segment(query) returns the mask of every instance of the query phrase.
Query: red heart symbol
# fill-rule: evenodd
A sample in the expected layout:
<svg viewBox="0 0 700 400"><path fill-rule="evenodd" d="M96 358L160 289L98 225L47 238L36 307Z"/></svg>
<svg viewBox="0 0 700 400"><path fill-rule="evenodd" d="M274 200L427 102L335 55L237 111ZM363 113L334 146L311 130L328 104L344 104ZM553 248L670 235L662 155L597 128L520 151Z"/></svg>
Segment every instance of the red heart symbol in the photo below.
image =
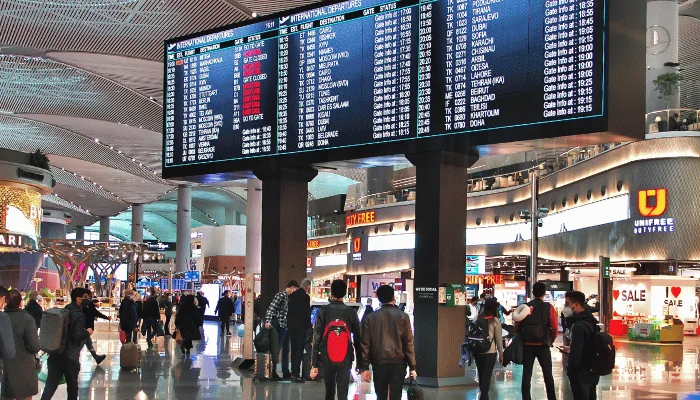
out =
<svg viewBox="0 0 700 400"><path fill-rule="evenodd" d="M618 290L613 290L612 293L614 299L617 300L620 294L620 291Z"/></svg>
<svg viewBox="0 0 700 400"><path fill-rule="evenodd" d="M671 287L671 292L675 298L678 298L681 292L681 287Z"/></svg>

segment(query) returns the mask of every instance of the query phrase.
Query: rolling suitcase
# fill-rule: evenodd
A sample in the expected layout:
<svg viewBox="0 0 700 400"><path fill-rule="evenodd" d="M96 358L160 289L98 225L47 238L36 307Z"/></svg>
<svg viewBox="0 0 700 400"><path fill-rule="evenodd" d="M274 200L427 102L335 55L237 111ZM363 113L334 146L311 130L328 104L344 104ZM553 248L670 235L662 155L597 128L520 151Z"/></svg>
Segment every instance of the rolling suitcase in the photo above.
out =
<svg viewBox="0 0 700 400"><path fill-rule="evenodd" d="M120 352L120 367L123 369L139 369L141 362L141 350L140 346L134 343L126 343L121 347Z"/></svg>
<svg viewBox="0 0 700 400"><path fill-rule="evenodd" d="M271 380L272 374L272 368L271 353L267 352L256 353L254 375L253 379L260 381L267 381Z"/></svg>

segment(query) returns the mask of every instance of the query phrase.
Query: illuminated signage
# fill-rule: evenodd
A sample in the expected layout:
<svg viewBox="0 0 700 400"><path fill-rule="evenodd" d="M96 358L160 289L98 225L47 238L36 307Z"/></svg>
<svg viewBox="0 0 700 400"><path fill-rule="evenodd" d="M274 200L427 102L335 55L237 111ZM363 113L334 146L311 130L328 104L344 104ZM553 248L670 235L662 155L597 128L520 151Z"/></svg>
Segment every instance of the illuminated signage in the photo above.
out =
<svg viewBox="0 0 700 400"><path fill-rule="evenodd" d="M346 218L346 227L349 227L357 225L374 223L376 220L376 211L366 211L358 213L349 215Z"/></svg>
<svg viewBox="0 0 700 400"><path fill-rule="evenodd" d="M615 301L632 302L645 302L647 297L646 290L642 289L643 290L613 290L613 297Z"/></svg>
<svg viewBox="0 0 700 400"><path fill-rule="evenodd" d="M169 251L174 251L176 248L176 242L163 242L148 240L143 241L146 245L149 251L156 251L160 252Z"/></svg>
<svg viewBox="0 0 700 400"><path fill-rule="evenodd" d="M652 189L642 190L638 192L638 210L641 216L646 218L635 220L634 226L634 233L638 234L675 232L675 218L670 217L662 218L658 218L666 212L668 204L668 191L663 187L658 189Z"/></svg>
<svg viewBox="0 0 700 400"><path fill-rule="evenodd" d="M469 285L480 284L485 285L489 285L504 284L505 280L505 276L500 274L495 275L469 275L465 277L465 284Z"/></svg>
<svg viewBox="0 0 700 400"><path fill-rule="evenodd" d="M320 248L320 241L318 240L308 240L307 243L307 250L312 249L316 249Z"/></svg>
<svg viewBox="0 0 700 400"><path fill-rule="evenodd" d="M203 238L204 234L203 232L198 232L194 231L192 232L191 233L191 239Z"/></svg>
<svg viewBox="0 0 700 400"><path fill-rule="evenodd" d="M485 256L476 256L466 255L466 264L465 273L468 275L481 275L485 274Z"/></svg>
<svg viewBox="0 0 700 400"><path fill-rule="evenodd" d="M34 239L28 236L9 233L0 233L0 247L8 247L22 249L37 249L37 241Z"/></svg>
<svg viewBox="0 0 700 400"><path fill-rule="evenodd" d="M353 260L356 261L360 261L362 260L362 256L361 252L362 248L362 241L360 237L355 237L357 238L354 238L352 243L353 249Z"/></svg>

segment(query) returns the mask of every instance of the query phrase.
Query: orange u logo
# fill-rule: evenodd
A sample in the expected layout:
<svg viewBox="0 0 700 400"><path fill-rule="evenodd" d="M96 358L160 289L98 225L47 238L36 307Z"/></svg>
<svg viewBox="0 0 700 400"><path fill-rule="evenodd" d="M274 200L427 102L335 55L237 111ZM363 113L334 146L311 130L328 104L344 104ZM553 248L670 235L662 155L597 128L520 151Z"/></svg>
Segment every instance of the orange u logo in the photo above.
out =
<svg viewBox="0 0 700 400"><path fill-rule="evenodd" d="M640 191L638 197L638 206L640 214L645 217L654 217L662 215L666 211L667 205L667 189L651 189ZM655 206L649 206L649 198L656 198L656 202Z"/></svg>
<svg viewBox="0 0 700 400"><path fill-rule="evenodd" d="M354 253L359 253L361 250L361 238L359 237L357 237L353 239L353 247Z"/></svg>

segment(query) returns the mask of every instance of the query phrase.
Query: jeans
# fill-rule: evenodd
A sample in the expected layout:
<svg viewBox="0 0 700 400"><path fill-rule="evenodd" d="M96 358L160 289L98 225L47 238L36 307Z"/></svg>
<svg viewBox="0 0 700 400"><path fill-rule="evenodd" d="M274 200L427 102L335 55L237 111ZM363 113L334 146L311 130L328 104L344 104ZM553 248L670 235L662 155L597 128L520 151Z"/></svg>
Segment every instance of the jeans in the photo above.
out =
<svg viewBox="0 0 700 400"><path fill-rule="evenodd" d="M401 400L404 381L406 374L406 364L382 364L378 365L373 365L374 381L374 386L377 398L377 400Z"/></svg>
<svg viewBox="0 0 700 400"><path fill-rule="evenodd" d="M491 384L491 381L497 357L497 353L486 353L482 354L474 354L474 358L476 365L478 374L480 393L480 400L489 400L489 392Z"/></svg>
<svg viewBox="0 0 700 400"><path fill-rule="evenodd" d="M94 359L98 358L97 357L97 354L95 348L94 350L94 345L92 340L91 337L88 337L87 342L86 340L85 346L89 351Z"/></svg>
<svg viewBox="0 0 700 400"><path fill-rule="evenodd" d="M351 364L339 364L324 362L322 367L324 372L325 396L325 400L335 400L336 390L337 388L338 400L346 400L348 397L348 393L350 381L351 368Z"/></svg>
<svg viewBox="0 0 700 400"><path fill-rule="evenodd" d="M220 316L221 332L222 334L226 333L230 333L230 316Z"/></svg>
<svg viewBox="0 0 700 400"><path fill-rule="evenodd" d="M166 320L164 325L165 335L167 336L171 336L170 329L170 324L172 316L173 315L166 315Z"/></svg>
<svg viewBox="0 0 700 400"><path fill-rule="evenodd" d="M51 400L59 385L62 376L66 377L67 397L68 400L78 400L78 377L80 369L80 363L76 361L68 359L61 355L50 355L47 362L48 372L47 381L42 395L41 400Z"/></svg>
<svg viewBox="0 0 700 400"><path fill-rule="evenodd" d="M130 342L137 343L138 335L138 333L139 332L131 330L133 331L125 331L126 335L126 340L128 344Z"/></svg>
<svg viewBox="0 0 700 400"><path fill-rule="evenodd" d="M546 345L538 346L533 346L525 345L523 355L523 373L521 390L522 392L523 400L531 400L531 382L535 358L539 363L543 373L548 400L556 400L556 396L552 371L552 364L550 347Z"/></svg>
<svg viewBox="0 0 700 400"><path fill-rule="evenodd" d="M290 337L287 328L281 328L277 320L273 320L272 324L275 328L278 334L280 346L282 351L282 371L285 376L290 374L289 360L290 342Z"/></svg>
<svg viewBox="0 0 700 400"><path fill-rule="evenodd" d="M289 333L291 344L291 364L292 362L291 370L292 376L297 377L301 377L301 364L303 360L304 349L306 344L307 332L305 328L292 328Z"/></svg>
<svg viewBox="0 0 700 400"><path fill-rule="evenodd" d="M599 376L590 373L587 371L583 370L577 372L569 377L570 384L574 400L597 400L597 385L599 381Z"/></svg>
<svg viewBox="0 0 700 400"><path fill-rule="evenodd" d="M147 341L152 341L153 337L157 336L156 335L157 323L158 321L154 318L147 318L149 319L145 319L143 323L145 324L146 328L146 333Z"/></svg>

